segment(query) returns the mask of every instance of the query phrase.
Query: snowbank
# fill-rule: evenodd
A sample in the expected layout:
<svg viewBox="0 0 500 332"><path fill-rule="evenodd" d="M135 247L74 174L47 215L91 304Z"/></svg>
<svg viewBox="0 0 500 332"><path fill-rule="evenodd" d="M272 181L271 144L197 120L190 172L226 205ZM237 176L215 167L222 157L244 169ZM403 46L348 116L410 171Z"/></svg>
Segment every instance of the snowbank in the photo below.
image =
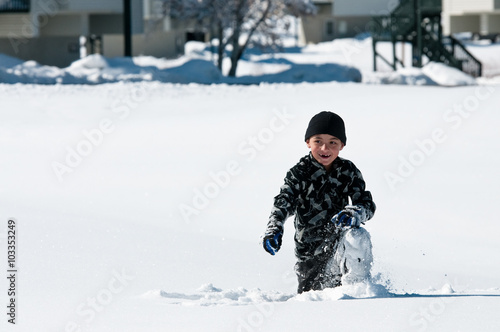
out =
<svg viewBox="0 0 500 332"><path fill-rule="evenodd" d="M310 291L299 294L288 294L277 291L267 291L256 288L249 290L242 287L226 290L216 287L211 283L205 284L200 287L194 292L169 292L161 290L154 290L148 291L138 297L147 301L158 301L164 304L188 306L227 306L258 305L262 303L295 302L320 302L359 299L409 298L430 297L446 296L453 297L479 296L489 293L481 290L463 293L457 293L450 283L446 283L439 289L431 288L414 293L401 293L399 294L391 292L384 286L369 280L369 281L316 291Z"/></svg>
<svg viewBox="0 0 500 332"><path fill-rule="evenodd" d="M171 60L160 59L155 61L150 57L122 58L108 59L100 55L91 55L73 63L68 67L63 69L51 66L44 66L32 61L23 62L7 57L0 68L0 82L9 83L62 84L97 84L118 82L123 81L127 82L154 81L165 83L176 83L187 84L191 83L206 84L220 83L237 84L280 83L321 82L337 81L342 82L361 82L361 74L359 70L353 67L334 64L317 64L289 66L287 70L276 70L275 65L272 71L260 70L260 75L246 75L233 78L223 76L211 60L187 56L183 59ZM241 61L240 65L244 67L246 61Z"/></svg>
<svg viewBox="0 0 500 332"><path fill-rule="evenodd" d="M321 291L311 291L296 295L293 300L298 301L327 301L347 299L379 298L389 297L393 296L386 288L381 285L375 284L371 282L364 283L360 283L351 285L344 285L340 287L325 289Z"/></svg>
<svg viewBox="0 0 500 332"><path fill-rule="evenodd" d="M430 78L430 77L423 73L422 69L416 68L402 68L397 71L385 72L378 72L366 73L363 76L363 83L372 84L386 84L409 85L416 85L418 86L427 85L435 86L439 84Z"/></svg>
<svg viewBox="0 0 500 332"><path fill-rule="evenodd" d="M195 292L191 293L168 292L161 290L150 290L139 297L146 300L159 300L167 304L171 304L207 306L230 305L248 305L257 304L265 302L276 302L297 301L301 302L314 301L332 301L349 299L382 298L398 296L389 292L384 286L368 281L368 282L342 286L318 291L311 291L300 294L287 294L277 291L265 291L258 289L254 289L248 290L242 287L225 290L216 287L211 283L203 285Z"/></svg>
<svg viewBox="0 0 500 332"><path fill-rule="evenodd" d="M481 61L482 65L483 76L488 78L497 77L497 79L500 79L500 43L485 44L474 42L465 42L466 47L471 54L479 60Z"/></svg>
<svg viewBox="0 0 500 332"><path fill-rule="evenodd" d="M294 47L289 48L280 53L264 53L257 49L250 49L238 63L237 77L233 78L222 75L214 63L214 57L208 45L198 42L187 42L185 55L177 59L160 59L147 56L140 56L132 58L107 58L95 54L76 61L66 68L60 68L41 65L33 61L24 61L0 54L0 82L7 83L66 84L99 84L123 81L128 82L153 81L168 83L234 84L287 83L318 82L361 82L371 84L426 85L459 86L476 84L476 80L457 70L438 63L429 63L421 69L413 68L403 68L394 72L385 64L380 65L380 72L373 72L371 41L370 37L363 40L346 38L307 46L302 48ZM500 49L497 45L475 47L475 52L481 55L481 60L488 62L485 66L489 73L496 73ZM390 53L389 43L379 43L378 51L386 56ZM231 61L226 57L223 62L223 72L227 74ZM481 82L496 83L495 79ZM411 53L408 49L405 53L407 58ZM407 64L412 59L406 59Z"/></svg>
<svg viewBox="0 0 500 332"><path fill-rule="evenodd" d="M469 75L455 68L450 67L442 63L431 62L422 67L422 73L426 75L435 82L443 86L455 86L476 85L476 80Z"/></svg>
<svg viewBox="0 0 500 332"><path fill-rule="evenodd" d="M403 68L390 72L378 72L366 73L363 77L363 82L370 84L388 84L409 85L413 85L454 86L462 86L475 85L477 84L476 79L455 68L450 67L442 63L430 62L422 68Z"/></svg>
<svg viewBox="0 0 500 332"><path fill-rule="evenodd" d="M247 305L265 302L282 302L286 301L294 296L275 291L263 291L259 289L248 290L242 287L235 289L224 290L213 286L214 285L210 283L201 286L195 293L186 293L168 292L161 290L155 290L147 292L141 296L142 299L151 300L163 300L169 304L194 305L206 306L229 305Z"/></svg>

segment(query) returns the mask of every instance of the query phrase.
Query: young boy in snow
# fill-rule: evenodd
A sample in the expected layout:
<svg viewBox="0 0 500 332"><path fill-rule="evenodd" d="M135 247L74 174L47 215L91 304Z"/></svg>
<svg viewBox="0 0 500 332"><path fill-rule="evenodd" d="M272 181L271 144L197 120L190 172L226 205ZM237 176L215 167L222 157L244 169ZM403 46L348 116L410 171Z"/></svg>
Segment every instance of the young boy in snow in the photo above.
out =
<svg viewBox="0 0 500 332"><path fill-rule="evenodd" d="M370 236L366 230L359 227L372 217L376 208L370 192L365 190L365 183L360 172L352 162L339 157L339 153L346 144L345 124L341 117L332 112L324 111L311 118L304 139L311 152L289 170L279 193L274 199L274 204L263 240L263 248L273 256L280 249L284 227L284 223L289 216L295 215L295 252L297 259L295 269L298 279L298 293L334 287L344 284L359 282L369 277L372 260Z"/></svg>

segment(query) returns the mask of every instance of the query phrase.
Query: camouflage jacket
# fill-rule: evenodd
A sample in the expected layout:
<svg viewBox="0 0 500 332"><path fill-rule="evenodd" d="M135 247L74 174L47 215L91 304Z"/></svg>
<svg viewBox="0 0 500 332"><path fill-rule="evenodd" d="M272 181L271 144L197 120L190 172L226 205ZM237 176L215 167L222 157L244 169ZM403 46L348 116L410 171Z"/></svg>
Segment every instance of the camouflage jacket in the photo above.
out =
<svg viewBox="0 0 500 332"><path fill-rule="evenodd" d="M337 157L334 161L330 173L309 154L301 159L298 164L291 168L288 172L279 193L274 199L274 204L265 234L275 234L284 230L284 223L288 217L295 214L295 254L299 260L305 260L319 254L331 252L339 236L339 231L331 221L332 217L346 207L351 199L351 204L363 209L366 221L372 217L376 208L370 192L365 190L365 183L361 173L351 161Z"/></svg>

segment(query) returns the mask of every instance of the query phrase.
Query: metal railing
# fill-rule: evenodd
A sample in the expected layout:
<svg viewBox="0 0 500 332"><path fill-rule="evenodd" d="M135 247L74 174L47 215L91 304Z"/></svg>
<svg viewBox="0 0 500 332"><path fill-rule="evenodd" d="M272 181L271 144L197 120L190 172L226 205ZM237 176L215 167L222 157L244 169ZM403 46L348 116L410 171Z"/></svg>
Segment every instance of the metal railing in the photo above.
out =
<svg viewBox="0 0 500 332"><path fill-rule="evenodd" d="M446 49L457 59L461 62L461 70L466 73L474 77L480 77L482 74L482 66L481 62L476 59L465 47L460 41L451 36L443 38L443 44Z"/></svg>
<svg viewBox="0 0 500 332"><path fill-rule="evenodd" d="M430 61L441 62L458 69L472 76L477 77L481 76L482 72L482 65L473 55L466 50L465 46L456 39L452 37L443 38L441 24L440 25L441 0L402 0L389 15L373 17L371 31L373 39L374 61L374 70L376 70L376 61L378 57L395 69L398 62L402 64L397 57L393 46L393 60L392 64L375 50L377 41L390 41L394 44L399 41L407 41L412 43L414 52L414 58L418 60L413 64L419 67L422 66L421 60L424 53Z"/></svg>

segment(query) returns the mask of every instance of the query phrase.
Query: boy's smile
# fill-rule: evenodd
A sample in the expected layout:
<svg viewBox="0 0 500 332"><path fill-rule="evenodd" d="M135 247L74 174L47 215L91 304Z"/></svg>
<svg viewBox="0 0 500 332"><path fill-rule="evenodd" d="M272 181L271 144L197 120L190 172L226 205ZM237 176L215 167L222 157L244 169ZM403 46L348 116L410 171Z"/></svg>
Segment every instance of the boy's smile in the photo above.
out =
<svg viewBox="0 0 500 332"><path fill-rule="evenodd" d="M325 167L327 171L329 171L332 163L338 156L340 151L343 149L344 145L337 137L327 134L319 134L311 137L306 141L307 145L311 150L312 155L314 159Z"/></svg>

